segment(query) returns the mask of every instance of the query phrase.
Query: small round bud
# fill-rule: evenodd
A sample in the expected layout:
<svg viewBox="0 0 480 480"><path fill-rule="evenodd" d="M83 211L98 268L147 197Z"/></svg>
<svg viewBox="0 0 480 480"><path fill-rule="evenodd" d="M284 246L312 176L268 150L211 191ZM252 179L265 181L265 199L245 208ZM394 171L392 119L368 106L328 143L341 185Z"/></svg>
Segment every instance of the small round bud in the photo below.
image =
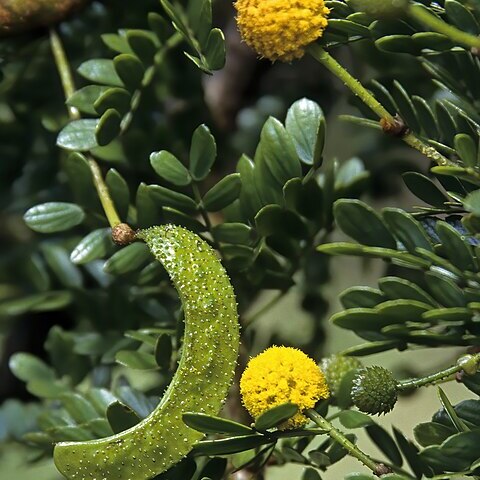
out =
<svg viewBox="0 0 480 480"><path fill-rule="evenodd" d="M125 246L133 243L136 239L135 231L126 223L122 223L112 228L112 238L114 243L120 246Z"/></svg>
<svg viewBox="0 0 480 480"><path fill-rule="evenodd" d="M351 393L353 403L363 412L371 414L377 414L386 413L392 410L397 400L398 387L395 379L390 371L380 366L373 366L364 368L358 371L353 380L353 385Z"/></svg>
<svg viewBox="0 0 480 480"><path fill-rule="evenodd" d="M357 10L361 11L378 18L394 18L400 16L405 12L408 5L408 0L352 0L351 5Z"/></svg>
<svg viewBox="0 0 480 480"><path fill-rule="evenodd" d="M343 379L346 374L353 370L361 368L363 366L360 360L355 357L352 357L334 354L323 359L320 363L320 368L324 373L330 390L333 396L337 395L340 386Z"/></svg>
<svg viewBox="0 0 480 480"><path fill-rule="evenodd" d="M462 368L463 372L468 375L474 375L477 373L479 365L479 359L475 356L467 354L459 358L456 362L458 366Z"/></svg>
<svg viewBox="0 0 480 480"><path fill-rule="evenodd" d="M377 476L381 477L382 475L386 475L392 473L394 473L393 472L392 468L382 463L379 463L376 467L374 473Z"/></svg>
<svg viewBox="0 0 480 480"><path fill-rule="evenodd" d="M401 117L397 114L395 115L393 123L383 117L380 121L380 125L384 133L391 136L398 138L403 138L409 131L408 127Z"/></svg>

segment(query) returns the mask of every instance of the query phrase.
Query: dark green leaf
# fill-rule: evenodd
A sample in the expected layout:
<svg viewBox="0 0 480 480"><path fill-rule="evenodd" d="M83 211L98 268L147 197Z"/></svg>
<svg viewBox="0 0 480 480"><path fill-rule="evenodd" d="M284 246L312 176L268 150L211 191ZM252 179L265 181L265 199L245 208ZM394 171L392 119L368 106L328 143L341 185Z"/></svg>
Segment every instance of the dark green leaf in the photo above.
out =
<svg viewBox="0 0 480 480"><path fill-rule="evenodd" d="M81 64L78 69L78 73L88 80L95 83L118 87L123 87L123 83L122 81L116 72L113 61L108 59L96 59L92 60L89 60Z"/></svg>
<svg viewBox="0 0 480 480"><path fill-rule="evenodd" d="M253 218L263 205L264 205L255 184L256 169L252 160L245 155L242 155L237 165L237 171L240 173L242 181L242 188L240 198L240 202L242 211L247 218Z"/></svg>
<svg viewBox="0 0 480 480"><path fill-rule="evenodd" d="M342 230L348 235L360 243L371 246L375 246L396 249L396 241L387 228L380 216L366 204L358 200L341 199L334 203L334 213L336 221Z"/></svg>
<svg viewBox="0 0 480 480"><path fill-rule="evenodd" d="M375 41L376 47L385 52L398 53L408 53L414 55L420 54L420 48L410 35L387 35Z"/></svg>
<svg viewBox="0 0 480 480"><path fill-rule="evenodd" d="M480 216L480 190L475 190L467 195L463 202L465 209L472 213L476 216Z"/></svg>
<svg viewBox="0 0 480 480"><path fill-rule="evenodd" d="M449 437L455 433L455 430L444 425L439 423L433 422L429 422L425 423L420 423L414 427L414 432L415 438L420 445L424 447L427 447L431 445L439 445Z"/></svg>
<svg viewBox="0 0 480 480"><path fill-rule="evenodd" d="M197 206L194 200L186 195L157 185L148 185L148 191L154 200L159 202L162 207L165 206L189 213L193 213L197 211Z"/></svg>
<svg viewBox="0 0 480 480"><path fill-rule="evenodd" d="M445 0L445 11L449 20L456 26L462 30L476 36L480 34L480 28L478 23L473 15L470 10L463 5L459 2L455 0Z"/></svg>
<svg viewBox="0 0 480 480"><path fill-rule="evenodd" d="M477 266L472 251L472 247L468 244L466 240L454 227L447 223L439 220L436 225L436 230L442 242L442 250L444 250L449 260L456 266L462 270L477 271Z"/></svg>
<svg viewBox="0 0 480 480"><path fill-rule="evenodd" d="M104 44L113 51L117 53L133 53L128 43L125 35L110 33L106 34L101 34L101 38Z"/></svg>
<svg viewBox="0 0 480 480"><path fill-rule="evenodd" d="M59 134L57 140L57 145L62 148L73 151L88 151L98 146L96 135L96 131L98 123L98 120L92 119L82 119L80 120L73 120L64 127Z"/></svg>
<svg viewBox="0 0 480 480"><path fill-rule="evenodd" d="M69 97L66 103L69 106L77 108L79 111L88 115L97 115L98 113L97 109L95 108L95 104L99 97L101 97L109 88L105 86L90 85L77 90L74 94Z"/></svg>
<svg viewBox="0 0 480 480"><path fill-rule="evenodd" d="M419 223L410 215L401 209L393 208L387 208L383 210L383 217L389 228L406 249L412 252L417 248L422 248L432 251L432 246L425 232Z"/></svg>
<svg viewBox="0 0 480 480"><path fill-rule="evenodd" d="M114 109L110 108L105 112L99 120L95 131L96 141L99 146L104 146L109 144L120 132L121 117L119 113Z"/></svg>
<svg viewBox="0 0 480 480"><path fill-rule="evenodd" d="M260 431L265 431L272 428L276 427L281 424L285 422L292 417L298 412L298 406L290 403L284 403L286 404L279 405L268 410L262 414L256 419L255 424L255 428Z"/></svg>
<svg viewBox="0 0 480 480"><path fill-rule="evenodd" d="M154 57L157 51L158 45L158 41L153 33L149 31L145 30L128 30L126 35L128 43L133 52L144 62L147 64L152 63Z"/></svg>
<svg viewBox="0 0 480 480"><path fill-rule="evenodd" d="M339 417L341 424L345 427L350 429L361 428L365 427L374 423L374 421L367 415L363 413L356 411L346 411L340 412Z"/></svg>
<svg viewBox="0 0 480 480"><path fill-rule="evenodd" d="M185 424L194 429L203 433L210 434L226 434L235 436L238 435L245 435L252 434L252 430L251 428L231 420L225 419L219 417L211 416L199 413L185 413L182 417Z"/></svg>
<svg viewBox="0 0 480 480"><path fill-rule="evenodd" d="M392 438L389 434L384 428L376 424L365 427L369 436L375 444L390 460L394 465L398 466L402 466L403 460L401 454L397 446Z"/></svg>
<svg viewBox="0 0 480 480"><path fill-rule="evenodd" d="M26 296L16 299L4 301L0 303L0 314L10 316L21 315L27 312L31 311L35 312L61 310L70 304L72 300L72 296L70 292L66 291L48 291L42 293Z"/></svg>
<svg viewBox="0 0 480 480"><path fill-rule="evenodd" d="M271 116L264 125L261 135L262 153L260 161L265 163L265 166L278 184L282 187L289 179L301 176L301 167L294 143L291 137L280 122Z"/></svg>
<svg viewBox="0 0 480 480"><path fill-rule="evenodd" d="M438 304L435 300L416 284L407 280L397 277L385 277L379 280L379 287L390 299L409 299L414 300L435 306Z"/></svg>
<svg viewBox="0 0 480 480"><path fill-rule="evenodd" d="M204 53L207 65L209 70L218 70L222 69L225 65L226 59L226 55L225 38L222 30L216 28L211 30L204 48Z"/></svg>
<svg viewBox="0 0 480 480"><path fill-rule="evenodd" d="M401 341L395 340L381 340L358 345L348 348L342 351L342 355L351 356L365 356L383 352L396 348L399 349L405 349L405 343Z"/></svg>
<svg viewBox="0 0 480 480"><path fill-rule="evenodd" d="M226 455L240 452L248 450L273 443L272 439L267 436L261 435L248 435L232 438L199 442L194 448L194 453L205 455Z"/></svg>
<svg viewBox="0 0 480 480"><path fill-rule="evenodd" d="M52 369L45 363L41 360L33 355L26 353L16 353L10 357L9 364L10 369L16 377L25 382L34 380L55 381L55 375Z"/></svg>
<svg viewBox="0 0 480 480"><path fill-rule="evenodd" d="M191 177L186 167L173 155L169 152L165 151L153 152L150 157L150 163L157 174L171 183L178 186L185 186L191 184Z"/></svg>
<svg viewBox="0 0 480 480"><path fill-rule="evenodd" d="M120 54L114 58L114 67L123 84L130 90L134 90L140 87L142 83L145 72L142 62L135 56L130 54Z"/></svg>
<svg viewBox="0 0 480 480"><path fill-rule="evenodd" d="M72 252L70 257L72 262L76 264L83 264L103 257L112 251L114 247L111 237L111 232L109 228L94 230L79 242Z"/></svg>
<svg viewBox="0 0 480 480"><path fill-rule="evenodd" d="M298 215L293 212L284 209L277 205L267 205L261 209L255 217L256 226L259 234L265 237L275 234L285 235L286 234L294 238L304 238L308 236L308 230L305 224Z"/></svg>
<svg viewBox="0 0 480 480"><path fill-rule="evenodd" d="M429 289L438 302L447 307L466 307L467 302L463 292L451 279L446 276L434 271L430 271L425 274L425 279Z"/></svg>
<svg viewBox="0 0 480 480"><path fill-rule="evenodd" d="M287 114L286 121L286 129L294 142L297 154L302 162L308 165L320 166L322 154L325 141L325 134L326 128L324 115L319 105L311 100L304 98L294 103L290 108Z"/></svg>
<svg viewBox="0 0 480 480"><path fill-rule="evenodd" d="M429 267L431 262L405 252L400 252L395 250L377 247L369 247L342 242L336 242L336 243L320 245L316 248L320 252L331 255L347 255L362 256L370 258L382 258L390 261L395 260L403 265L422 267Z"/></svg>
<svg viewBox="0 0 480 480"><path fill-rule="evenodd" d="M431 179L417 172L408 172L402 175L405 183L411 192L426 203L440 208L444 208L445 204L448 200L447 198L434 183Z"/></svg>
<svg viewBox="0 0 480 480"><path fill-rule="evenodd" d="M148 353L139 351L121 350L115 354L115 359L119 364L135 370L152 370L157 368L157 364L153 355Z"/></svg>
<svg viewBox="0 0 480 480"><path fill-rule="evenodd" d="M245 224L241 223L223 223L218 225L217 225L212 228L212 233L215 239L219 242L234 244L249 244L251 240L252 234L252 228Z"/></svg>
<svg viewBox="0 0 480 480"><path fill-rule="evenodd" d="M80 288L83 283L83 278L77 266L73 264L68 253L64 248L54 244L47 243L47 244L42 245L42 251L46 261L59 280L65 287L74 288Z"/></svg>
<svg viewBox="0 0 480 480"><path fill-rule="evenodd" d="M52 233L67 230L83 222L85 215L83 211L79 206L70 203L54 202L50 202L44 204L38 205L29 209L24 215L24 219L27 225L33 230L42 233Z"/></svg>
<svg viewBox="0 0 480 480"><path fill-rule="evenodd" d="M95 109L98 114L102 115L110 109L114 109L122 116L126 114L131 108L131 96L129 92L122 88L110 88L100 94L94 104Z"/></svg>
<svg viewBox="0 0 480 480"><path fill-rule="evenodd" d="M200 473L198 479L215 480L222 480L226 477L224 475L228 460L225 458L214 458L210 459Z"/></svg>
<svg viewBox="0 0 480 480"><path fill-rule="evenodd" d="M226 176L206 193L202 201L206 210L212 212L218 211L223 209L235 201L240 195L242 185L241 178L239 173L235 173Z"/></svg>
<svg viewBox="0 0 480 480"><path fill-rule="evenodd" d="M454 427L460 432L467 432L469 429L465 424L459 417L456 412L453 406L447 396L442 389L443 388L438 387L438 393L441 402L444 408Z"/></svg>
<svg viewBox="0 0 480 480"><path fill-rule="evenodd" d="M351 287L340 294L340 301L345 309L358 308L372 308L386 300L381 291L370 287Z"/></svg>
<svg viewBox="0 0 480 480"><path fill-rule="evenodd" d="M141 419L138 416L131 408L119 401L115 401L109 405L106 414L109 423L114 433L119 433L132 427L139 423Z"/></svg>
<svg viewBox="0 0 480 480"><path fill-rule="evenodd" d="M127 246L117 252L105 263L104 268L105 272L116 275L124 274L137 269L144 265L152 258L148 247L142 243L134 243Z"/></svg>
<svg viewBox="0 0 480 480"><path fill-rule="evenodd" d="M419 450L413 443L409 440L396 428L392 427L395 439L401 451L410 467L415 474L417 478L421 478L424 474L428 474L428 468L420 461L418 456Z"/></svg>
<svg viewBox="0 0 480 480"><path fill-rule="evenodd" d="M208 174L216 158L217 150L215 140L207 126L201 124L195 131L192 137L192 141L190 153L190 163L189 167L192 178L197 181L203 180Z"/></svg>
<svg viewBox="0 0 480 480"><path fill-rule="evenodd" d="M302 480L321 480L321 478L317 471L312 468L306 468L302 476Z"/></svg>
<svg viewBox="0 0 480 480"><path fill-rule="evenodd" d="M194 2L189 3L187 14L189 25L195 34L200 44L203 45L207 40L212 24L212 4L211 0L199 0Z"/></svg>
<svg viewBox="0 0 480 480"><path fill-rule="evenodd" d="M61 400L63 406L75 421L80 424L88 422L98 417L97 413L93 406L82 395L75 393L67 393L62 396Z"/></svg>
<svg viewBox="0 0 480 480"><path fill-rule="evenodd" d="M207 227L202 223L197 220L190 215L184 213L174 209L170 207L164 207L163 211L166 221L171 223L180 225L196 233L201 233L206 231Z"/></svg>
<svg viewBox="0 0 480 480"><path fill-rule="evenodd" d="M375 309L361 308L351 308L335 314L331 318L331 322L339 327L356 331L369 330L378 330L388 325L394 324L399 322L399 320L393 317L383 315Z"/></svg>
<svg viewBox="0 0 480 480"><path fill-rule="evenodd" d="M156 342L154 352L156 364L162 369L167 370L170 366L173 347L172 342L170 335L164 334L159 336Z"/></svg>
<svg viewBox="0 0 480 480"><path fill-rule="evenodd" d="M477 163L477 145L470 135L461 133L463 134L457 134L454 138L454 143L455 149L463 162L467 167L475 167Z"/></svg>

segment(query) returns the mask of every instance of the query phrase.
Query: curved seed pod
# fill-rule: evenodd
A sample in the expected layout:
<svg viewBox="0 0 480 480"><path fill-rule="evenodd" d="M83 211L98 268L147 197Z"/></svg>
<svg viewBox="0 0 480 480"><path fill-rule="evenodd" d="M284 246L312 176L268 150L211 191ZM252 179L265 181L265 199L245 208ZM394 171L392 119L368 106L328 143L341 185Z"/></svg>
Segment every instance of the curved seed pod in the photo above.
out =
<svg viewBox="0 0 480 480"><path fill-rule="evenodd" d="M138 233L137 237L145 241L155 256L167 270L178 292L183 305L185 321L185 331L182 357L174 377L157 408L144 420L132 428L114 436L94 441L60 443L55 446L54 457L56 466L66 478L74 480L143 480L150 479L165 471L182 459L204 435L183 424L182 414L191 411L214 415L218 414L233 378L239 343L239 329L236 302L232 285L214 250L198 236L183 228L171 225L146 229Z"/></svg>
<svg viewBox="0 0 480 480"><path fill-rule="evenodd" d="M86 3L89 0L1 0L0 5L0 36L13 34L39 27L53 24L63 19L73 10Z"/></svg>

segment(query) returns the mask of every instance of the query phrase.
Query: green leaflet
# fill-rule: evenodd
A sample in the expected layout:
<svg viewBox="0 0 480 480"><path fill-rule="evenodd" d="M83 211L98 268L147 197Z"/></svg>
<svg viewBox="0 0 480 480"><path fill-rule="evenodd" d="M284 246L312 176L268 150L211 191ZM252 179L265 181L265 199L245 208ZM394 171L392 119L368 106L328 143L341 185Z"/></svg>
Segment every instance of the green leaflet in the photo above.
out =
<svg viewBox="0 0 480 480"><path fill-rule="evenodd" d="M239 327L234 291L227 275L213 249L196 235L182 227L168 225L139 231L137 237L145 241L154 255L163 265L168 272L179 294L184 308L185 332L182 356L176 374L157 408L144 420L132 428L116 435L95 441L58 443L55 448L54 457L56 466L65 477L72 480L109 479L114 480L145 480L150 479L165 471L182 459L204 435L183 424L182 414L193 411L211 415L218 414L233 378L239 343Z"/></svg>

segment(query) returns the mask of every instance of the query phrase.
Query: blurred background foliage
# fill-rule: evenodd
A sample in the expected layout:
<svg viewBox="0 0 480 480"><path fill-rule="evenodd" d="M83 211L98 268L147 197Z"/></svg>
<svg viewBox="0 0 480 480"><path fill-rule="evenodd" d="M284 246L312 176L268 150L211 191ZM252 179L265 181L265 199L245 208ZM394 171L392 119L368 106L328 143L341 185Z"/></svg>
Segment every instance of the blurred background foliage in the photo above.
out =
<svg viewBox="0 0 480 480"><path fill-rule="evenodd" d="M0 348L0 477L9 478L25 467L22 479L56 478L49 459L52 441L98 438L123 429L150 413L171 378L181 339L179 302L163 270L140 243L121 249L112 244L88 166L91 157L99 162L121 217L137 228L174 221L204 236L218 249L236 287L243 330L243 351L239 367L253 354L274 343L297 346L317 358L343 349L356 356L388 351L366 362L391 365L398 377L418 376L455 360L458 346L478 346L477 314L480 303L478 244L480 201L478 197L480 70L479 59L467 49L409 19L378 19L347 1L329 1L333 18L322 42L349 71L362 80L393 115L398 112L412 130L453 161L454 166L433 167L428 160L396 139L383 135L366 108L344 90L343 85L308 56L292 65L260 60L239 40L232 7L227 1L213 3L213 25L225 32L226 64L221 33L211 27L203 2L146 1L131 5L107 0L94 2L57 27L75 75L77 92L66 102L83 116L70 122L48 35L43 29L0 41L0 199L1 203ZM276 462L301 465L291 472L307 480L318 479L304 465L323 468L344 456L329 445L318 446L317 459L301 455L307 446L301 440L284 447ZM439 2L420 1L450 24L476 35L480 34L478 2L447 0ZM402 400L395 420L409 439L415 423L428 421L436 410L425 392ZM394 441L370 427L373 443L391 445L382 451L394 465L402 464L400 451L411 461L412 446L397 433ZM421 466L412 465L411 476L442 474L440 446ZM476 377L464 386L446 388L453 404L480 392ZM437 444L455 434L444 415L434 423ZM239 421L249 422L234 395L225 414ZM329 469L321 478L336 478L359 467L351 465ZM480 428L478 406L469 405L471 431ZM420 346L442 347L438 356L406 350ZM465 463L446 466L446 471L463 471L477 459L468 457ZM368 207L385 208L381 217ZM333 312L333 323L345 331L326 325ZM330 254L361 256L336 258Z"/></svg>

